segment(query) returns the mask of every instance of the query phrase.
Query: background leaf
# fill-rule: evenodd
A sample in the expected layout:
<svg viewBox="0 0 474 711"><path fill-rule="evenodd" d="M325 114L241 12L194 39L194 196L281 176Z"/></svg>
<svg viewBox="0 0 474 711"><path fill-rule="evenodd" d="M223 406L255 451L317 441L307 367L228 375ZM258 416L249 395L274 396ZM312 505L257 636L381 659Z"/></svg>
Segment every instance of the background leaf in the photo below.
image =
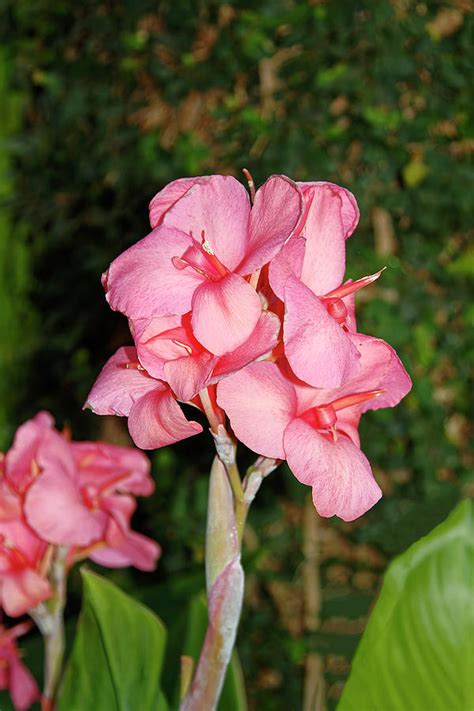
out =
<svg viewBox="0 0 474 711"><path fill-rule="evenodd" d="M380 711L405 711L409 709L418 709L467 711L474 708L474 687L471 662L474 658L474 618L473 611L474 589L474 507L472 501L465 501L458 505L452 514L429 534L413 545L390 565L379 597L355 657L352 670L337 711Z"/></svg>
<svg viewBox="0 0 474 711"><path fill-rule="evenodd" d="M159 683L167 632L158 617L145 607L128 596L110 582L91 572L83 571L83 605L72 654L67 666L58 703L58 711L82 711L89 708L101 711L132 711L138 708L142 711L164 711L167 707L166 701L160 690Z"/></svg>

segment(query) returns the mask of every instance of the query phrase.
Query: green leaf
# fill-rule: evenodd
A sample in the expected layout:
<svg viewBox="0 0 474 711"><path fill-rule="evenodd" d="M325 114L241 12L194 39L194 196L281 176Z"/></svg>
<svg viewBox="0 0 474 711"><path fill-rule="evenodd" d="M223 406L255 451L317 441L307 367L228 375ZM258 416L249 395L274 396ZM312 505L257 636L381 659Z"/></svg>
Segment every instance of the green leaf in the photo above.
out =
<svg viewBox="0 0 474 711"><path fill-rule="evenodd" d="M99 711L134 711L138 708L142 711L166 711L167 703L161 691L159 682L166 640L166 631L158 617L148 609L124 593L109 581L91 572L83 570L83 604L72 653L67 666L57 705L58 711L83 711L90 708Z"/></svg>
<svg viewBox="0 0 474 711"><path fill-rule="evenodd" d="M474 506L472 501L461 502L445 521L392 562L386 574L382 590L354 659L352 671L338 706L338 711L404 711L416 709L469 711L474 708L474 677L472 673L472 661L474 657L474 617L473 610L474 588Z"/></svg>

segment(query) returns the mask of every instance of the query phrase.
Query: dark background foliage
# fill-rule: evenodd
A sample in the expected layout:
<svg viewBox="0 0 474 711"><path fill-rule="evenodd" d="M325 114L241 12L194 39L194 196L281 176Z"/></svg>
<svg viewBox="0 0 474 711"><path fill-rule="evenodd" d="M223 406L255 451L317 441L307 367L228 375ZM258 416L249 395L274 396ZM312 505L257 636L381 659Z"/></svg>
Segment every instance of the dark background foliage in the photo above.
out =
<svg viewBox="0 0 474 711"><path fill-rule="evenodd" d="M362 443L386 496L371 513L351 525L317 520L308 506L307 493L284 468L269 477L252 512L246 541L247 601L238 642L252 709L300 708L304 688L317 678L322 657L328 703L334 705L349 669L349 662L387 562L444 517L461 495L473 495L468 448L469 367L474 349L468 333L474 319L468 291L474 270L474 254L468 231L473 211L471 102L473 9L470 0L419 2L412 0L340 0L232 2L171 0L98 1L4 0L1 24L0 85L2 155L0 165L1 344L0 441L7 448L16 426L42 408L51 409L60 425L71 426L75 437L125 439L124 423L81 412L82 404L102 364L128 337L125 319L107 309L99 278L113 258L147 232L147 204L155 192L177 176L221 172L241 176L242 166L250 169L257 183L279 171L299 180L331 180L347 186L357 195L362 215L360 227L348 244L348 274L353 279L387 266L382 278L360 296L358 328L387 340L397 348L414 381L413 391L397 410L368 414L362 425ZM212 445L206 435L152 455L157 494L141 504L135 526L162 542L164 553L156 575L112 572L116 582L151 604L169 622L180 613L188 595L201 587L207 481ZM77 603L77 579L72 580L72 611Z"/></svg>

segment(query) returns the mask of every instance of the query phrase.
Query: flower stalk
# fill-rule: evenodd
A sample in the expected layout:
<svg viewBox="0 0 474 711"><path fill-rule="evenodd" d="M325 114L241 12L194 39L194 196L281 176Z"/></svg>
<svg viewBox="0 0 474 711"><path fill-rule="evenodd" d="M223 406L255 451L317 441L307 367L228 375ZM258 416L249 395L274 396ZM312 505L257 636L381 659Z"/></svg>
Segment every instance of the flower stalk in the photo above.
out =
<svg viewBox="0 0 474 711"><path fill-rule="evenodd" d="M208 628L194 678L180 707L181 711L201 711L205 709L211 711L217 706L234 645L241 613L244 585L244 574L241 562L241 550L243 534L248 510L263 480L277 465L277 461L261 457L249 469L242 483L236 461L236 445L223 426L219 426L214 434L217 454L212 466L210 478L206 546L206 577L209 618Z"/></svg>
<svg viewBox="0 0 474 711"><path fill-rule="evenodd" d="M55 546L49 576L53 595L47 602L38 606L30 613L39 628L44 640L45 657L44 664L44 681L41 705L41 711L53 711L56 696L61 678L65 648L64 611L66 599L67 558L68 546Z"/></svg>

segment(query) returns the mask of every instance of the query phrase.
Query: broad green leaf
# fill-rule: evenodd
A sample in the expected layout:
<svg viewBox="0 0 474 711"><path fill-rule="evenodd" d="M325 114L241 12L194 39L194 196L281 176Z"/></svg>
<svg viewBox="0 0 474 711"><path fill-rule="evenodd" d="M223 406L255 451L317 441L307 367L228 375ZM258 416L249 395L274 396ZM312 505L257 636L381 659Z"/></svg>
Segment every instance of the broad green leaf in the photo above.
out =
<svg viewBox="0 0 474 711"><path fill-rule="evenodd" d="M82 711L89 709L104 711L165 711L168 705L161 691L159 682L167 633L158 617L148 609L124 593L109 581L91 572L83 571L83 604L72 653L67 666L58 702L58 711Z"/></svg>
<svg viewBox="0 0 474 711"><path fill-rule="evenodd" d="M474 655L474 508L472 500L460 503L447 519L395 560L388 569L380 595L354 659L352 670L337 711L471 711L474 707L474 677L472 670Z"/></svg>

